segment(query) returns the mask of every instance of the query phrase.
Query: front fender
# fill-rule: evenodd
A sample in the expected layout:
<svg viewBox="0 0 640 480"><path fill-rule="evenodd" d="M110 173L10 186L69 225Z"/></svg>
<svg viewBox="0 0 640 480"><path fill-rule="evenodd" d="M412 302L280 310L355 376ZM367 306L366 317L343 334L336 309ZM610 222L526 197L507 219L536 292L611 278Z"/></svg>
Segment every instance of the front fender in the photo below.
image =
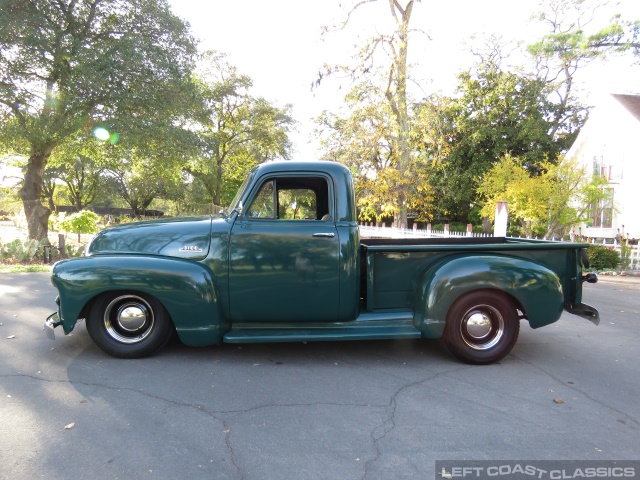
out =
<svg viewBox="0 0 640 480"><path fill-rule="evenodd" d="M415 326L426 338L440 338L443 334L447 313L451 306L459 297L474 290L489 289L505 292L517 301L524 311L532 328L537 328L557 321L562 315L564 299L561 282L558 276L546 266L532 261L516 257L488 254L462 254L449 256L428 267L417 285L414 308L415 312L414 320Z"/></svg>
<svg viewBox="0 0 640 480"><path fill-rule="evenodd" d="M64 331L67 334L72 331L78 318L86 313L86 308L95 297L108 291L133 291L145 293L153 296L161 302L170 314L180 338L185 344L197 346L219 343L229 327L222 317L219 295L213 274L205 265L196 262L174 258L138 255L98 255L88 257L66 260L56 263L52 271L52 282L59 292L59 313Z"/></svg>

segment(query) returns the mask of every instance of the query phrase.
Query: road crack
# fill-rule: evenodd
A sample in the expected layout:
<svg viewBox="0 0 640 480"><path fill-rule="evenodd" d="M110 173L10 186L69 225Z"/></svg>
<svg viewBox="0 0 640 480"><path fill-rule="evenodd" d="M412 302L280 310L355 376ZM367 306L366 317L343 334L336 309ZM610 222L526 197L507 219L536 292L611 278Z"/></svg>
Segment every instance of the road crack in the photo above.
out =
<svg viewBox="0 0 640 480"><path fill-rule="evenodd" d="M372 430L370 434L372 441L374 452L373 458L367 460L364 465L364 470L362 480L366 480L368 478L370 467L379 459L382 454L380 444L382 440L394 430L396 425L395 421L397 410L397 401L399 396L404 392L409 389L423 385L443 375L454 373L471 368L473 367L468 365L462 367L438 373L422 379L405 384L395 391L386 407L389 411L389 415L385 418L383 422Z"/></svg>

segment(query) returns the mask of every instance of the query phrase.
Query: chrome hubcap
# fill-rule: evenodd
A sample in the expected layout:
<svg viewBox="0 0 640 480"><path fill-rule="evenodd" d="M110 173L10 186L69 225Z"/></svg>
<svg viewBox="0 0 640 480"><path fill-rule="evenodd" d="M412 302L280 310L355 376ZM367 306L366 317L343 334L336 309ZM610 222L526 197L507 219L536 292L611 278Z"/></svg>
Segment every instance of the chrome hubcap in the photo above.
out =
<svg viewBox="0 0 640 480"><path fill-rule="evenodd" d="M477 305L467 311L463 317L460 327L463 340L469 347L475 350L486 350L495 346L504 335L504 320L499 310L489 305Z"/></svg>
<svg viewBox="0 0 640 480"><path fill-rule="evenodd" d="M125 331L134 332L138 330L143 326L147 319L146 311L137 305L129 305L117 311L117 322Z"/></svg>
<svg viewBox="0 0 640 480"><path fill-rule="evenodd" d="M115 298L111 301L105 310L104 315L104 323L107 333L114 339L123 343L130 344L137 343L143 340L153 331L154 319L153 311L149 304L141 297L130 295L126 295Z"/></svg>

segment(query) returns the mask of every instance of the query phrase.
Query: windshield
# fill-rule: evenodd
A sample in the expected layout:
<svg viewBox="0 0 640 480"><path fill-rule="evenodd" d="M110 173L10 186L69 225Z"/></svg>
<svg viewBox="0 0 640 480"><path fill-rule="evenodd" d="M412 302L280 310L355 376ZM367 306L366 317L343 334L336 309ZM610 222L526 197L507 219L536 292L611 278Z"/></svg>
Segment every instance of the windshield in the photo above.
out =
<svg viewBox="0 0 640 480"><path fill-rule="evenodd" d="M237 206L249 184L253 177L256 172L252 171L247 176L237 192L229 206L226 208L224 212L226 216L229 216L232 212Z"/></svg>

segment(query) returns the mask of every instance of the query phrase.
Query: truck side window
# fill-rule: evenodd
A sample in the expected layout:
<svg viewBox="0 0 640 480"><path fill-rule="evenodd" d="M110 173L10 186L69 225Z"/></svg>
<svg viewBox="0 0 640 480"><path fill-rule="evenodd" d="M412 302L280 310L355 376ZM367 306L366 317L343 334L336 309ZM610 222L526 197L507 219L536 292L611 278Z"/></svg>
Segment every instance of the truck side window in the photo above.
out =
<svg viewBox="0 0 640 480"><path fill-rule="evenodd" d="M304 219L311 220L315 220L317 216L317 206L316 195L314 191L309 189L279 189L278 192L279 219L294 220Z"/></svg>
<svg viewBox="0 0 640 480"><path fill-rule="evenodd" d="M274 180L267 182L263 185L253 201L248 211L247 216L253 218L269 218L273 219L275 210L274 205Z"/></svg>
<svg viewBox="0 0 640 480"><path fill-rule="evenodd" d="M287 176L269 180L262 185L246 213L247 217L261 219L294 220L321 220L326 221L331 219L329 208L329 187L326 178L319 176L299 177Z"/></svg>

